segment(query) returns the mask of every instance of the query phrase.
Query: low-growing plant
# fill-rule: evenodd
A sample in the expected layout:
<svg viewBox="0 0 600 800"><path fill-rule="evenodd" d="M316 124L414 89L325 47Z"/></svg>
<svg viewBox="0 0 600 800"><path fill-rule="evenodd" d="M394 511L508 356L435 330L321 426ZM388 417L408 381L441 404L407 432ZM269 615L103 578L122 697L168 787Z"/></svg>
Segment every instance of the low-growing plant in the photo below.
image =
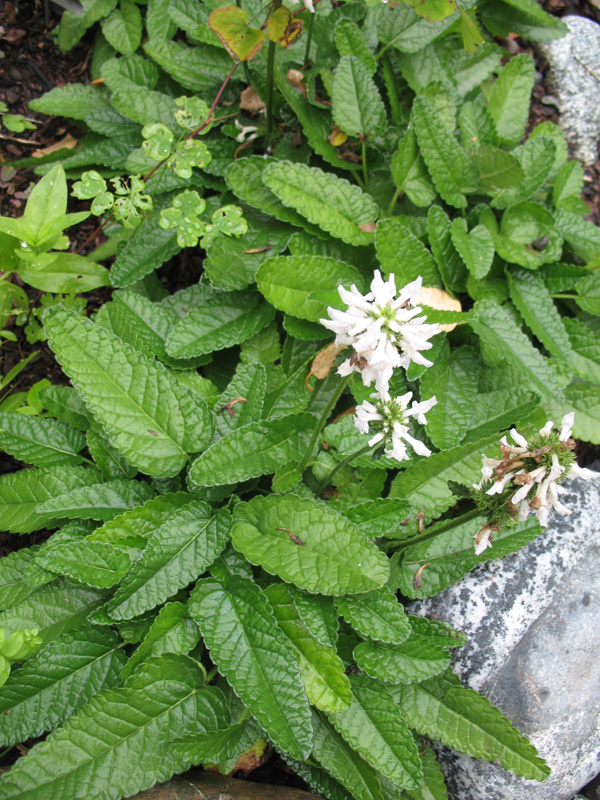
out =
<svg viewBox="0 0 600 800"><path fill-rule="evenodd" d="M87 263L116 257L109 271L113 297L88 319L81 308L50 307L44 314L45 335L71 386L40 386L30 413L0 413L0 447L31 467L0 478L3 525L14 534L55 530L45 542L0 559L0 624L7 631L36 627L43 646L0 688L0 747L54 731L0 778L0 798L126 797L196 763L231 772L240 754L264 738L320 794L332 800L446 799L443 776L426 741L430 738L538 781L550 772L531 744L484 698L459 683L447 652L466 638L443 622L406 613L404 602L436 594L485 561L513 553L540 533L551 512L568 513L559 500L562 480L577 474L572 436L599 444L600 348L598 344L600 232L584 219L581 165L569 160L560 129L544 122L525 135L535 70L528 54L509 59L492 41L477 45L479 34L517 32L539 39L561 35L563 27L532 2L463 2L451 15L430 23L407 5L314 2L314 14L243 1L244 8L148 0L144 52L119 57L100 38L92 61L96 85L57 88L34 103L35 109L85 121L90 130L77 150L37 161L46 187L74 179L73 193L103 219L97 230L109 234ZM182 250L198 257L197 282L170 295L155 275ZM28 214L1 229L44 259L65 226L66 190L61 189L60 212L43 244L25 238ZM115 5L91 4L81 25L114 13ZM141 11L120 3L121 24Z"/></svg>

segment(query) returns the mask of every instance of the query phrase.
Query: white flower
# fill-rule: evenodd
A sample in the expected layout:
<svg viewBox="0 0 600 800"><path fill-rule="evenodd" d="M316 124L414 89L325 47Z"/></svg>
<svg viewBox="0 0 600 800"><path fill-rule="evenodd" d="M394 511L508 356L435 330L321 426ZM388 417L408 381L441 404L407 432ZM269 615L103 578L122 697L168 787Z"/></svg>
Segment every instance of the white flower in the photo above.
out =
<svg viewBox="0 0 600 800"><path fill-rule="evenodd" d="M311 13L315 13L315 11L313 5L313 0L303 0L304 5L305 9L309 10ZM298 1L299 0L290 0L290 1L293 5L297 5Z"/></svg>
<svg viewBox="0 0 600 800"><path fill-rule="evenodd" d="M409 403L412 397L412 391L398 398L391 398L387 391L372 393L373 403L365 401L356 408L356 414L355 425L362 434L368 434L371 424L376 431L375 435L367 442L371 447L385 440L386 446L385 454L399 461L409 459L405 442L409 444L418 455L429 456L431 452L424 443L416 439L410 435L407 423L409 417L413 416L423 425L428 424L425 415L438 401L434 396L427 401L415 402L408 408Z"/></svg>
<svg viewBox="0 0 600 800"><path fill-rule="evenodd" d="M487 548L492 548L492 543L491 541L493 533L498 530L498 526L494 524L487 525L480 529L473 537L475 540L475 555L478 556L482 554Z"/></svg>
<svg viewBox="0 0 600 800"><path fill-rule="evenodd" d="M236 137L236 141L239 143L250 142L257 138L257 134L255 133L259 128L256 126L243 126L236 118L234 122L236 127L240 132ZM252 134L247 138L246 139L247 134Z"/></svg>
<svg viewBox="0 0 600 800"><path fill-rule="evenodd" d="M425 316L419 316L423 310L416 304L422 282L420 277L405 286L397 293L393 273L385 282L377 269L368 294L362 295L354 284L349 291L340 286L338 290L341 298L348 308L344 311L328 307L329 319L320 319L321 323L336 334L335 344L340 345L351 345L355 353L338 368L339 375L348 375L355 371L361 373L364 385L369 386L374 382L378 391L386 392L394 369L400 367L407 369L412 361L428 367L433 364L422 355L422 351L431 349L430 338L439 332L438 324L427 324Z"/></svg>

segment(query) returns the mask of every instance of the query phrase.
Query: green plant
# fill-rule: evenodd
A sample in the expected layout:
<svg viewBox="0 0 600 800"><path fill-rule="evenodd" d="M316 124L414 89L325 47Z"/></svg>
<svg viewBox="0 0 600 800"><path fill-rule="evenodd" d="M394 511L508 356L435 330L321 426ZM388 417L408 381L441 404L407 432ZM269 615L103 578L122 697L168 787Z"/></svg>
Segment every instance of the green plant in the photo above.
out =
<svg viewBox="0 0 600 800"><path fill-rule="evenodd" d="M2 124L8 131L20 133L27 129L32 130L36 127L35 123L19 114L16 115L8 113L9 110L5 103L0 101L0 111Z"/></svg>
<svg viewBox="0 0 600 800"><path fill-rule="evenodd" d="M598 344L600 233L584 219L581 166L568 160L565 141L557 127L544 122L523 141L534 74L531 58L521 54L502 67L503 51L490 41L476 47L475 15L485 35L513 31L542 39L560 35L563 27L532 2L466 3L446 18L428 23L407 6L319 1L311 18L283 9L244 1L244 8L149 0L143 52L117 58L100 38L93 61L100 86L66 86L35 101L35 109L84 120L91 130L75 153L57 155L79 199L89 200L102 225L109 238L87 257L93 263L114 257L109 276L115 292L91 320L58 304L44 312L44 335L72 385L40 387L41 414L0 414L0 447L32 467L0 478L0 504L7 529L16 534L45 528L57 531L43 544L0 559L0 625L37 627L44 646L0 688L0 710L9 710L2 746L57 729L0 779L0 798L122 797L199 763L232 770L240 753L264 738L325 798L446 798L442 773L420 737L430 737L539 781L549 770L534 749L486 699L463 687L451 670L448 649L465 642L448 624L406 614L402 600L427 597L451 585L480 563L512 553L539 534L559 479L574 473L570 432L598 444L600 349ZM199 263L196 282L170 295L153 273L183 249ZM240 87L249 77L265 105L265 117L251 120L239 108ZM512 426L520 464L509 458L499 438ZM523 495L525 482L539 479L535 503ZM119 7L122 21L141 12L131 4ZM115 9L90 3L91 16ZM558 435L546 423L566 417ZM516 483L502 482L512 466Z"/></svg>

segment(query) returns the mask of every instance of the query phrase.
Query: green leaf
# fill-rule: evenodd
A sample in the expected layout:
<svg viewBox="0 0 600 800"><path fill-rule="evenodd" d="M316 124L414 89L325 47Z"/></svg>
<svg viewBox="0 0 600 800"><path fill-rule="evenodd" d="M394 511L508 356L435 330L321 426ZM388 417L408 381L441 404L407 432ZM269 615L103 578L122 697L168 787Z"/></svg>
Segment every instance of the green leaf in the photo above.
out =
<svg viewBox="0 0 600 800"><path fill-rule="evenodd" d="M395 538L402 538L404 534L398 530L411 511L410 505L399 500L387 498L378 498L370 501L355 504L343 510L344 515L360 528L364 535L369 539L381 537Z"/></svg>
<svg viewBox="0 0 600 800"><path fill-rule="evenodd" d="M343 131L350 136L375 136L382 132L386 125L386 114L382 99L367 67L354 55L343 55L337 68L333 85L332 100L333 105L332 110L334 123Z"/></svg>
<svg viewBox="0 0 600 800"><path fill-rule="evenodd" d="M481 454L487 446L497 445L498 441L497 433L487 438L432 455L411 465L393 479L389 497L405 499L410 502L413 508L423 509L430 518L434 518L454 504L456 500L447 486L447 480L454 480L468 485L479 479L481 471Z"/></svg>
<svg viewBox="0 0 600 800"><path fill-rule="evenodd" d="M343 17L336 22L334 33L335 42L340 56L354 56L361 62L366 69L369 75L373 76L376 71L376 62L375 57L370 50L363 34L357 24L347 17Z"/></svg>
<svg viewBox="0 0 600 800"><path fill-rule="evenodd" d="M110 797L130 796L187 769L190 763L165 747L165 742L191 732L214 705L215 688L203 686L204 673L192 660L185 657L166 654L148 664L123 687L105 690L67 721L64 726L45 742L38 744L9 772L0 778L0 793L6 798L20 797L24 800L39 800L72 795L73 787L81 787L80 796L108 797L105 777L110 773Z"/></svg>
<svg viewBox="0 0 600 800"><path fill-rule="evenodd" d="M583 441L588 441L594 444L600 444L600 416L599 385L595 383L580 382L572 384L568 387L565 393L568 407L575 409L575 423L572 435Z"/></svg>
<svg viewBox="0 0 600 800"><path fill-rule="evenodd" d="M267 326L274 319L274 309L262 301L256 292L244 290L240 292L232 292L217 294L211 299L210 305L195 308L172 328L167 338L166 349L169 355L179 358L188 358L207 354L242 343Z"/></svg>
<svg viewBox="0 0 600 800"><path fill-rule="evenodd" d="M127 55L134 53L140 45L142 36L142 18L139 10L132 0L120 0L119 8L114 10L110 15L101 21L102 32L109 43L117 52Z"/></svg>
<svg viewBox="0 0 600 800"><path fill-rule="evenodd" d="M74 119L84 120L90 112L110 108L110 101L108 95L100 87L80 84L71 84L55 88L36 99L30 101L29 106L32 110L44 114L57 115Z"/></svg>
<svg viewBox="0 0 600 800"><path fill-rule="evenodd" d="M398 149L392 157L390 166L397 192L404 192L411 202L420 207L429 207L437 197L437 192L432 182L422 157L418 149L414 128L410 127L400 142Z"/></svg>
<svg viewBox="0 0 600 800"><path fill-rule="evenodd" d="M394 273L398 288L422 276L424 286L441 286L438 269L432 256L423 243L399 219L391 218L382 220L378 223L375 238L377 257L386 276Z"/></svg>
<svg viewBox="0 0 600 800"><path fill-rule="evenodd" d="M17 604L36 589L23 579L27 569L34 560L39 548L35 546L14 551L0 559L0 610Z"/></svg>
<svg viewBox="0 0 600 800"><path fill-rule="evenodd" d="M266 597L255 583L234 575L225 587L213 579L200 580L190 596L189 606L191 615L198 623L213 660L246 706L275 743L294 758L304 760L310 752L312 737L310 709L302 685L293 650L279 627Z"/></svg>
<svg viewBox="0 0 600 800"><path fill-rule="evenodd" d="M151 58L182 86L198 94L209 91L217 85L221 83L224 77L231 69L231 61L227 53L220 48L207 46L190 48L181 41L146 41L143 46L144 52Z"/></svg>
<svg viewBox="0 0 600 800"><path fill-rule="evenodd" d="M398 645L388 645L363 642L356 647L354 654L358 667L371 677L391 684L419 682L439 674L445 670L450 665L450 657L445 649L427 642L423 642L417 637L413 637Z"/></svg>
<svg viewBox="0 0 600 800"><path fill-rule="evenodd" d="M37 513L49 519L85 519L108 520L112 519L125 509L134 507L143 503L150 499L154 495L152 488L146 483L121 480L114 480L103 484L97 484L74 489L64 494L55 495L38 506Z"/></svg>
<svg viewBox="0 0 600 800"><path fill-rule="evenodd" d="M584 212L584 216L588 214L589 210L587 205L581 198L584 181L584 173L582 165L577 161L573 160L565 163L559 170L553 185L553 201L555 208L576 213L581 207ZM583 209L581 205L582 201L583 203Z"/></svg>
<svg viewBox="0 0 600 800"><path fill-rule="evenodd" d="M123 116L141 125L161 122L168 126L174 126L174 118L177 108L175 101L171 96L142 87L120 89L114 92L111 97L112 104ZM127 155L131 154L132 147L127 147Z"/></svg>
<svg viewBox="0 0 600 800"><path fill-rule="evenodd" d="M102 64L101 74L104 79L104 83L112 92L122 88L133 88L142 87L154 89L159 79L159 72L156 66L149 60L138 54L115 58L110 58Z"/></svg>
<svg viewBox="0 0 600 800"><path fill-rule="evenodd" d="M524 180L516 186L502 189L491 202L492 207L507 208L515 204L529 199L544 186L551 175L552 170L557 159L557 148L555 142L552 138L544 136L529 139L525 144L515 149L514 156L518 159L525 174Z"/></svg>
<svg viewBox="0 0 600 800"><path fill-rule="evenodd" d="M467 225L465 219L457 218L452 221L451 230L452 242L466 265L469 272L475 279L482 279L488 274L492 264L495 252L493 239L491 234L485 226L477 225L471 231L467 231Z"/></svg>
<svg viewBox="0 0 600 800"><path fill-rule="evenodd" d="M63 423L56 420L19 414L0 413L0 448L27 463L40 467L66 464L77 465L81 463L82 457L77 455L85 445L85 437L81 432Z"/></svg>
<svg viewBox="0 0 600 800"><path fill-rule="evenodd" d="M137 649L129 659L121 672L121 680L127 680L132 673L139 668L139 665L151 658L161 655L167 652L181 655L185 655L196 646L200 637L199 629L190 617L186 606L178 602L172 602L166 604L160 611Z"/></svg>
<svg viewBox="0 0 600 800"><path fill-rule="evenodd" d="M479 367L478 360L473 351L466 347L461 347L450 353L450 348L446 342L431 368L426 371L422 379L421 388L423 398L435 396L438 402L428 414L427 432L432 441L439 449L445 450L460 443L469 429L477 391L477 383Z"/></svg>
<svg viewBox="0 0 600 800"><path fill-rule="evenodd" d="M349 244L358 245L370 244L373 235L360 230L359 226L374 221L378 215L378 210L373 200L358 187L330 173L326 173L319 169L287 161L282 161L268 165L263 172L263 182L285 205L292 208L325 231Z"/></svg>
<svg viewBox="0 0 600 800"><path fill-rule="evenodd" d="M130 566L130 558L122 551L102 542L88 542L84 541L74 546L70 543L60 544L51 548L36 562L45 569L61 574L81 583L99 588L108 588L118 583L127 572Z"/></svg>
<svg viewBox="0 0 600 800"><path fill-rule="evenodd" d="M194 501L173 512L153 534L139 559L135 562L125 582L107 606L108 613L113 620L131 619L160 604L201 575L214 561L227 544L231 522L227 510L218 510L211 518L210 507L201 501Z"/></svg>
<svg viewBox="0 0 600 800"><path fill-rule="evenodd" d="M45 313L44 322L50 343L59 361L88 407L109 435L111 442L127 460L143 472L160 478L177 474L184 466L187 459L181 443L184 435L184 419L177 406L175 380L162 365L134 350L101 328L60 308L54 308Z"/></svg>
<svg viewBox="0 0 600 800"><path fill-rule="evenodd" d="M413 103L412 116L420 151L435 185L443 200L456 208L464 208L468 204L465 194L477 191L478 181L476 169L460 146L448 131L441 117L429 100L422 96L418 96Z"/></svg>
<svg viewBox="0 0 600 800"><path fill-rule="evenodd" d="M248 61L254 58L262 46L265 36L264 31L252 28L248 24L248 12L244 9L234 6L220 6L211 12L208 19L209 26L217 35L232 58L237 61Z"/></svg>
<svg viewBox="0 0 600 800"><path fill-rule="evenodd" d="M456 0L405 0L406 4L414 8L415 12L420 16L424 16L429 23L442 20L454 13L456 6Z"/></svg>
<svg viewBox="0 0 600 800"><path fill-rule="evenodd" d="M35 627L44 645L54 640L66 631L80 627L90 613L104 602L105 594L95 589L73 585L62 578L42 586L15 605L0 614L0 627L4 628L4 632L7 637L16 631Z"/></svg>
<svg viewBox="0 0 600 800"><path fill-rule="evenodd" d="M502 71L493 87L488 103L488 110L496 126L498 135L502 141L511 143L518 142L523 136L529 112L529 104L534 82L534 65L532 57L527 53L522 53L511 59Z"/></svg>
<svg viewBox="0 0 600 800"><path fill-rule="evenodd" d="M27 469L9 474L0 477L0 512L5 530L14 533L27 533L45 527L55 527L47 517L43 518L37 512L38 505L53 497L83 486L89 486L98 482L98 475L96 471L80 467L61 466L42 469Z"/></svg>
<svg viewBox="0 0 600 800"><path fill-rule="evenodd" d="M221 437L242 426L257 421L261 418L267 383L267 371L263 365L257 362L248 364L240 364L232 380L215 405L216 420L215 424L216 430Z"/></svg>
<svg viewBox="0 0 600 800"><path fill-rule="evenodd" d="M529 328L551 354L570 363L572 353L568 335L560 315L539 273L516 268L512 268L506 273L508 282L510 297Z"/></svg>
<svg viewBox="0 0 600 800"><path fill-rule="evenodd" d="M576 375L586 380L600 383L600 343L596 332L577 319L564 318L563 322L569 338L571 349L570 363Z"/></svg>
<svg viewBox="0 0 600 800"><path fill-rule="evenodd" d="M342 662L334 649L320 643L310 634L298 612L288 587L282 584L272 584L266 588L265 593L271 605L278 624L288 639L297 657L301 676L309 701L318 708L335 714L349 707L352 701L352 691Z"/></svg>
<svg viewBox="0 0 600 800"><path fill-rule="evenodd" d="M515 33L526 39L536 41L547 41L560 38L568 32L568 28L563 20L551 15L542 9L535 0L489 0L485 5L485 9L481 9L482 19L486 27L493 35L501 37L507 36L511 33Z"/></svg>
<svg viewBox="0 0 600 800"><path fill-rule="evenodd" d="M329 720L346 741L371 765L400 788L414 788L420 784L423 775L417 747L411 731L393 706L393 700L385 686L364 675L350 675L350 682L354 697L351 707L336 714L329 714Z"/></svg>
<svg viewBox="0 0 600 800"><path fill-rule="evenodd" d="M589 264L598 265L600 261L600 229L594 224L584 220L578 215L558 209L554 216L557 228L561 235L573 250L574 254Z"/></svg>
<svg viewBox="0 0 600 800"><path fill-rule="evenodd" d="M87 432L86 440L88 449L91 455L104 477L108 480L122 478L131 479L135 477L137 473L137 468L130 465L110 443L109 439L104 433L99 426L95 425Z"/></svg>
<svg viewBox="0 0 600 800"><path fill-rule="evenodd" d="M158 217L146 217L137 228L133 237L118 254L110 272L110 278L113 286L120 287L129 286L149 274L167 261L181 249L176 241L176 233L170 230L166 231L159 227Z"/></svg>
<svg viewBox="0 0 600 800"><path fill-rule="evenodd" d="M336 603L338 610L348 624L363 638L393 644L399 644L409 637L412 631L402 605L395 598L386 587L357 596L346 595L337 599Z"/></svg>
<svg viewBox="0 0 600 800"><path fill-rule="evenodd" d="M551 370L543 356L533 346L527 337L518 327L508 312L492 300L482 299L475 304L476 315L469 324L491 350L499 357L521 373L530 386L534 386L541 395L550 395L557 399L563 397L563 393L557 383Z"/></svg>
<svg viewBox="0 0 600 800"><path fill-rule="evenodd" d="M447 214L438 206L430 206L427 219L428 223L428 234L430 246L442 278L444 286L448 292L465 291L467 273L464 263L453 245L451 235L451 223Z"/></svg>
<svg viewBox="0 0 600 800"><path fill-rule="evenodd" d="M19 274L23 280L36 289L54 293L80 293L104 286L110 285L110 277L107 269L82 256L70 253L44 253L26 260L26 265L19 268Z"/></svg>
<svg viewBox="0 0 600 800"><path fill-rule="evenodd" d="M502 389L478 394L473 406L469 430L463 440L464 444L477 441L490 435L495 431L499 433L514 425L518 426L519 422L528 418L538 406L537 396L529 392L520 390L512 386Z"/></svg>
<svg viewBox="0 0 600 800"><path fill-rule="evenodd" d="M454 630L448 623L424 617L409 615L408 619L414 634L420 639L445 648L452 648L465 645L468 641L466 635L462 632Z"/></svg>
<svg viewBox="0 0 600 800"><path fill-rule="evenodd" d="M118 684L120 670L126 659L117 634L110 629L85 625L63 634L11 675L8 681L0 690L0 712L4 717L0 738L1 746L8 747L31 738L35 738L54 728L89 702L96 693Z"/></svg>
<svg viewBox="0 0 600 800"><path fill-rule="evenodd" d="M234 511L233 544L250 562L261 566L268 572L313 593L340 595L348 593L354 594L380 588L389 577L387 558L349 521L316 500L301 499L293 495L283 496L272 495L267 497L255 496L250 502L238 505Z"/></svg>
<svg viewBox="0 0 600 800"><path fill-rule="evenodd" d="M313 415L305 413L287 415L267 422L254 422L239 428L215 442L191 465L188 476L191 483L200 486L211 486L228 484L275 472L278 468L293 461L298 461L304 454L317 421Z"/></svg>
<svg viewBox="0 0 600 800"><path fill-rule="evenodd" d="M415 789L411 790L405 790L405 794L412 800L448 800L448 796L443 774L441 768L436 760L436 756L432 748L428 748L421 757L421 761L423 772L423 783Z"/></svg>
<svg viewBox="0 0 600 800"><path fill-rule="evenodd" d="M548 777L550 771L544 760L539 757L535 749L488 700L470 689L460 686L453 686L441 697L430 686L430 682L397 687L395 692L400 712L411 726L419 732L467 754L491 762L500 761L500 765L521 777L541 781Z"/></svg>
<svg viewBox="0 0 600 800"><path fill-rule="evenodd" d="M469 154L479 173L479 191L493 195L499 190L515 187L520 185L525 180L525 172L518 159L512 154L489 145L482 145Z"/></svg>
<svg viewBox="0 0 600 800"><path fill-rule="evenodd" d="M349 791L355 800L383 800L377 772L373 767L357 755L356 751L337 733L332 723L313 710L313 717L312 721L314 733L313 756L323 767L330 774Z"/></svg>
<svg viewBox="0 0 600 800"><path fill-rule="evenodd" d="M459 519L451 522L441 522L431 528L432 538L422 543L416 543L405 550L399 574L399 585L403 594L412 598L423 598L436 594L455 583L478 564L494 558L499 558L516 551L537 536L540 531L537 521L534 517L515 526L509 526L494 534L492 547L480 556L475 556L475 538L486 521L482 516L464 522ZM416 574L421 567L418 585L415 581ZM434 537L436 529L440 532Z"/></svg>
<svg viewBox="0 0 600 800"><path fill-rule="evenodd" d="M362 286L362 276L355 268L348 264L323 256L299 256L275 256L265 262L259 269L256 276L258 289L276 309L299 318L317 322L327 314L327 306L340 306L338 287L341 285L348 289L354 283ZM322 338L327 338L328 332L323 328Z"/></svg>

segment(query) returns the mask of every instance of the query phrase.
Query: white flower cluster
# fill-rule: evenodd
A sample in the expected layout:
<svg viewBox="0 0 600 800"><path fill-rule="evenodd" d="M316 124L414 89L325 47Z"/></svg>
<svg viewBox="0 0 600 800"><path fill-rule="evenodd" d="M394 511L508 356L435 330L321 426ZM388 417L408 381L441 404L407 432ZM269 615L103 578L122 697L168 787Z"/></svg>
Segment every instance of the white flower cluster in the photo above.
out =
<svg viewBox="0 0 600 800"><path fill-rule="evenodd" d="M313 0L303 0L304 7L312 13L315 13L315 10L313 6ZM298 1L299 0L291 0L289 1L293 4L291 5L297 5Z"/></svg>
<svg viewBox="0 0 600 800"><path fill-rule="evenodd" d="M397 292L393 273L386 282L377 269L367 295L362 295L354 284L349 291L340 286L337 290L348 309L344 311L328 307L329 319L320 319L321 323L336 334L335 345L352 346L353 354L337 368L340 375L347 376L354 372L360 372L365 387L375 383L376 392L371 397L373 403L366 401L357 407L355 424L362 433L368 433L371 422L378 432L368 443L373 446L383 440L392 446L385 452L398 460L408 459L408 455L403 440L408 442L419 455L430 455L429 449L409 434L407 419L412 415L424 426L427 422L424 414L438 402L435 397L420 403L415 402L408 408L412 393L393 399L389 393L389 383L396 368L407 369L412 361L427 367L433 365L421 352L432 348L429 339L441 331L437 324L428 324L417 303L422 284L422 277L417 278Z"/></svg>
<svg viewBox="0 0 600 800"><path fill-rule="evenodd" d="M560 454L573 450L572 431L574 420L574 411L563 417L558 437L554 431L554 423L550 420L539 432L539 437L530 442L515 429L511 429L510 434L514 444L509 444L505 436L501 439L502 460L494 459L483 456L482 478L479 484L474 484L474 488L482 489L492 480L491 486L485 491L487 495L502 494L510 483L518 488L510 499L521 521L526 520L531 510L535 513L541 526L546 528L551 508L564 517L571 514L570 510L560 502L559 495L567 491L559 484L566 478L581 477L585 479L600 477L600 473L581 468L574 462L561 463ZM491 530L487 527L477 534L475 552L479 556L487 547L491 547Z"/></svg>

